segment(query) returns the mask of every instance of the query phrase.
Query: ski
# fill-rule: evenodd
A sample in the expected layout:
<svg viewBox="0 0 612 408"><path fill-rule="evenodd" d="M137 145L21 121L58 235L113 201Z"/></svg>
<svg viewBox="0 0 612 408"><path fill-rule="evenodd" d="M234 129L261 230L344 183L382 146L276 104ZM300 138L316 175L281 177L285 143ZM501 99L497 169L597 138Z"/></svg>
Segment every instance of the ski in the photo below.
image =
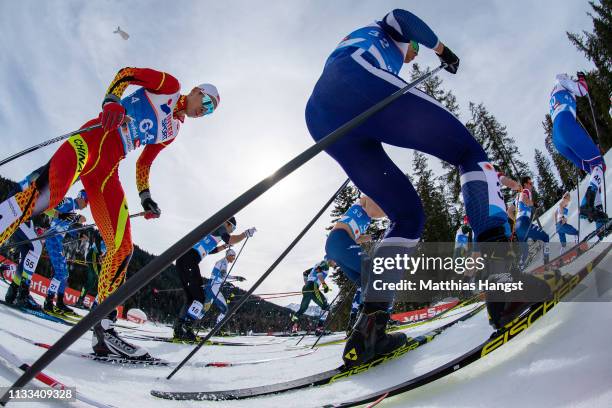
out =
<svg viewBox="0 0 612 408"><path fill-rule="evenodd" d="M86 354L77 352L70 350L66 350L65 354L70 356L82 358L105 363L125 365L141 365L164 366L176 366L179 362L172 362L158 359L154 360L137 360L121 358L118 356L109 356L105 357L92 354ZM317 350L309 350L296 355L254 360L231 362L215 361L217 362L195 362L188 364L193 367L207 367L220 368L261 364L269 362L302 357L313 353ZM0 332L5 333L32 345L46 349L50 349L51 345L33 340L0 327Z"/></svg>
<svg viewBox="0 0 612 408"><path fill-rule="evenodd" d="M485 305L480 305L465 315L429 332L414 338L408 338L405 345L391 353L381 356L370 362L348 369L343 366L320 373L287 382L232 390L193 392L175 392L152 390L151 395L161 398L176 400L233 400L244 399L300 389L308 387L326 385L354 375L359 374L384 363L397 358L431 341L445 330L457 323L464 321L474 316L483 309Z"/></svg>
<svg viewBox="0 0 612 408"><path fill-rule="evenodd" d="M26 371L29 367L29 365L20 360L16 355L1 345L0 346L0 357L7 361L10 364L17 367L22 371ZM41 372L34 377L44 384L55 389L64 390L71 387ZM89 405L100 408L115 408L114 406L96 401L86 396L81 393L77 392L75 396L76 399Z"/></svg>
<svg viewBox="0 0 612 408"><path fill-rule="evenodd" d="M148 341L153 341L166 342L176 344L185 344L196 345L200 343L200 338L196 338L195 340L188 340L180 339L172 337L158 336L150 336L142 334L122 334L127 339L139 340ZM243 347L250 346L250 347L271 345L281 344L283 342L268 342L255 344L251 343L237 342L231 342L219 340L209 340L204 344L208 345L223 346L239 346Z"/></svg>
<svg viewBox="0 0 612 408"><path fill-rule="evenodd" d="M323 408L342 408L356 406L379 400L395 395L407 392L432 382L457 371L484 357L502 346L533 325L533 323L549 312L587 276L607 255L612 247L611 245L599 254L590 262L556 289L549 300L534 304L518 317L503 328L492 334L493 335L478 346L449 362L424 374L396 385L365 396L337 404L328 404ZM596 231L585 238L584 243L601 231ZM603 227L606 232L609 228L610 222ZM579 243L576 247L580 247Z"/></svg>
<svg viewBox="0 0 612 408"><path fill-rule="evenodd" d="M41 310L35 310L20 306L8 303L4 300L0 300L0 304L4 305L12 309L52 322L64 324L71 326L75 324L73 323L55 316L53 316Z"/></svg>

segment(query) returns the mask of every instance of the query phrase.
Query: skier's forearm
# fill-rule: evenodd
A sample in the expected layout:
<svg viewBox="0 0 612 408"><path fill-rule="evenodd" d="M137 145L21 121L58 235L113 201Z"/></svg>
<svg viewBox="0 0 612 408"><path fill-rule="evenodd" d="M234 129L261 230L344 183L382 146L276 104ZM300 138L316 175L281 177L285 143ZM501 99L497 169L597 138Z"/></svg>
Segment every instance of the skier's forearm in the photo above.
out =
<svg viewBox="0 0 612 408"><path fill-rule="evenodd" d="M168 142L146 145L138 159L136 165L136 182L139 193L149 188L149 178L151 165L157 156L165 147L171 143L174 139L169 140Z"/></svg>

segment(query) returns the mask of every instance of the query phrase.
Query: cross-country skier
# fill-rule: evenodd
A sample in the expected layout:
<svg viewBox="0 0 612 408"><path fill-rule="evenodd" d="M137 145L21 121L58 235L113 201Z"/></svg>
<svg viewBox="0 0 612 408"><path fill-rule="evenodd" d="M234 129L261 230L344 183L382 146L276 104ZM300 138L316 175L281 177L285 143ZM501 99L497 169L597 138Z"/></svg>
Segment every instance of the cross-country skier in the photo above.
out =
<svg viewBox="0 0 612 408"><path fill-rule="evenodd" d="M17 248L20 254L20 260L9 287L5 296L6 303L14 303L21 307L27 308L33 310L41 310L41 307L32 297L29 290L32 277L35 271L42 252L42 243L39 239L21 245ZM38 237L33 221L29 220L20 226L13 236L17 242L32 240Z"/></svg>
<svg viewBox="0 0 612 408"><path fill-rule="evenodd" d="M608 217L604 210L596 208L601 201L601 186L603 182L605 167L605 163L597 146L583 128L576 121L576 98L588 95L588 89L584 73L578 72L578 80L573 80L568 74L557 74L556 83L551 93L550 102L550 113L553 123L553 129L552 140L559 153L572 162L576 167L589 173L590 177L589 185L580 204L580 215L586 218L591 222L596 221L606 221Z"/></svg>
<svg viewBox="0 0 612 408"><path fill-rule="evenodd" d="M45 244L53 269L53 275L47 293L43 308L45 312L54 315L60 315L77 316L71 308L65 305L64 300L64 295L67 284L69 273L63 246L65 236L67 231L76 224L82 224L86 221L84 216L78 214L74 211L84 209L88 204L87 194L82 189L74 199L67 197L54 209L47 212L52 218L50 225L49 233L55 234L45 239ZM77 232L67 232L73 237L79 236ZM52 303L57 293L57 299L56 304Z"/></svg>
<svg viewBox="0 0 612 408"><path fill-rule="evenodd" d="M566 235L571 235L575 236L575 242L578 243L578 232L575 227L568 223L567 217L569 212L568 207L571 200L570 192L565 192L559 205L555 211L554 215L555 219L556 230L559 236L559 239L561 243L560 255L564 253L566 246Z"/></svg>
<svg viewBox="0 0 612 408"><path fill-rule="evenodd" d="M549 245L549 235L543 229L532 223L532 214L534 205L532 197L533 182L530 176L523 176L520 181L522 187L522 191L517 197L517 201L516 205L517 209L515 231L517 239L521 243L521 264L527 260L528 252L528 247L527 242L529 238L534 241L542 241L544 245L543 251L544 263L548 263L550 250Z"/></svg>
<svg viewBox="0 0 612 408"><path fill-rule="evenodd" d="M342 167L356 186L379 204L391 221L391 226L373 256L390 249L400 255L410 253L420 238L424 223L424 213L419 197L407 176L393 162L384 151L383 144L413 149L430 154L459 167L465 206L477 241L506 241L505 230L506 219L504 204L499 194L497 175L484 150L460 121L442 105L426 94L414 88L374 115L326 150ZM418 54L420 45L433 49L449 72L456 73L459 66L459 59L420 18L405 10L397 9L387 14L382 20L356 30L344 38L330 56L306 106L306 122L312 137L319 140L407 84L398 74L403 64L412 61ZM394 295L391 291L376 293L369 287L364 289L364 308L348 341L343 355L346 366L358 365L380 354L392 351L405 343L405 335L398 333L387 335L385 329L389 316L387 309ZM400 270L387 273L386 279L397 281L401 278ZM374 295L381 301L371 301Z"/></svg>
<svg viewBox="0 0 612 408"><path fill-rule="evenodd" d="M195 341L196 336L193 330L193 322L202 318L206 301L204 290L204 283L200 271L199 264L205 256L217 253L226 249L231 245L238 243L248 237L253 237L257 228L251 227L240 234L230 235L236 228L236 217L232 217L211 234L206 236L176 261L176 266L186 297L185 302L174 325L174 337L180 340Z"/></svg>
<svg viewBox="0 0 612 408"><path fill-rule="evenodd" d="M33 274L35 273L42 252L43 240L30 241L40 236L32 220L28 220L19 226L13 236L17 242L31 241L26 244L21 245L17 248L20 254L20 261L6 294L5 301L9 303L16 302L17 305L33 310L39 311L43 309L32 297L29 290ZM30 183L38 177L40 169L29 174L24 180L18 182L18 191L22 191L29 186Z"/></svg>
<svg viewBox="0 0 612 408"><path fill-rule="evenodd" d="M99 272L101 261L106 252L106 247L103 241L97 237L97 233L95 233L90 235L91 243L85 258L87 266L87 274L85 283L82 289L81 294L75 306L85 308L84 301L87 295L96 296L97 292L97 287Z"/></svg>
<svg viewBox="0 0 612 408"><path fill-rule="evenodd" d="M62 144L42 170L40 176L23 191L0 203L0 246L27 219L59 204L72 184L80 178L88 195L92 214L108 250L103 263L98 286L98 301L102 302L124 282L128 264L133 250L127 201L118 174L118 168L122 159L131 151L144 146L143 151L136 163L136 181L142 205L146 212L145 219L160 217L161 210L152 198L149 183L150 168L156 156L177 137L180 126L187 117L201 117L212 113L219 106L220 98L216 88L210 84L203 84L193 88L187 95L180 95L180 85L177 79L166 73L146 68L122 68L112 81L102 102L102 112L98 117L87 122L84 127L100 124L99 128L73 136ZM94 326L92 345L96 354L117 354L125 357L146 359L150 357L144 348L124 342L113 329L112 323L116 318L115 311ZM136 85L138 89L121 100L128 85Z"/></svg>
<svg viewBox="0 0 612 408"><path fill-rule="evenodd" d="M454 257L463 257L467 256L469 249L469 244L473 241L473 237L472 228L470 227L468 217L464 216L462 225L458 229L456 233L455 240Z"/></svg>
<svg viewBox="0 0 612 408"><path fill-rule="evenodd" d="M336 264L334 260L326 258L318 263L312 268L304 272L304 279L305 283L302 289L302 299L299 310L291 316L291 320L295 322L305 313L309 306L311 301L318 305L325 313L321 313L316 328L316 335L322 332L329 307L327 300L323 293L328 293L330 289L325 281L330 271L330 268L335 268Z"/></svg>
<svg viewBox="0 0 612 408"><path fill-rule="evenodd" d="M228 281L242 280L244 278L236 277L228 277L228 266L236 260L236 253L232 248L228 248L225 254L225 257L215 263L210 278L204 287L204 290L206 302L204 306L204 311L207 312L213 304L219 309L220 313L215 321L218 323L224 318L228 308L227 303L230 303L225 298L222 292L222 287L225 282Z"/></svg>

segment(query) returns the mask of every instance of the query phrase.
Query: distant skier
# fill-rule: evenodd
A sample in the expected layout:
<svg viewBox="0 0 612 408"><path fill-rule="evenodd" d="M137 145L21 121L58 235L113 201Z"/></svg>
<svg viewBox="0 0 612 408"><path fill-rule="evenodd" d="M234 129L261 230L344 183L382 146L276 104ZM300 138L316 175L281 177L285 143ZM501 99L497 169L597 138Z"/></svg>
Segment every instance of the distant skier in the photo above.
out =
<svg viewBox="0 0 612 408"><path fill-rule="evenodd" d="M603 182L605 167L604 161L598 148L588 134L576 121L576 97L583 97L588 95L588 89L584 73L578 72L578 80L573 80L566 74L557 74L556 83L551 93L550 102L550 113L553 123L553 131L552 140L559 153L572 162L576 167L589 173L590 177L589 185L580 204L580 215L586 218L591 222L596 221L604 222L608 219L607 215L598 205L601 201L601 186Z"/></svg>
<svg viewBox="0 0 612 408"><path fill-rule="evenodd" d="M316 333L321 334L323 329L329 307L326 297L321 292L321 287L324 294L328 293L330 289L325 281L331 268L335 268L336 264L333 260L325 258L324 260L318 263L312 268L304 272L304 279L305 283L302 289L302 299L300 307L296 313L291 316L291 320L295 322L305 313L309 306L311 301L318 305L325 313L321 313L316 328Z"/></svg>
<svg viewBox="0 0 612 408"><path fill-rule="evenodd" d="M97 291L97 285L100 266L102 263L103 258L106 252L106 247L103 240L97 238L99 236L96 232L90 235L91 243L89 247L85 258L87 265L87 273L84 286L81 291L81 294L75 306L82 308L85 308L84 301L87 295L89 295L95 298Z"/></svg>
<svg viewBox="0 0 612 408"><path fill-rule="evenodd" d="M32 297L29 290L33 274L35 273L42 250L43 246L41 240L36 240L21 245L17 248L20 254L20 260L9 287L5 296L5 301L10 304L14 303L18 306L32 310L42 310L42 308ZM14 240L21 242L31 240L38 237L33 221L29 220L20 226L13 236Z"/></svg>
<svg viewBox="0 0 612 408"><path fill-rule="evenodd" d="M73 136L61 145L41 171L39 177L20 192L0 203L0 246L4 243L22 223L31 217L58 206L72 184L80 178L89 198L92 215L108 249L99 276L97 299L100 303L110 296L125 281L127 268L133 251L128 205L118 172L119 165L129 152L145 146L136 163L136 183L146 220L161 216L161 210L152 197L149 184L150 168L157 155L175 140L186 117L196 118L211 114L218 108L220 98L216 87L208 83L196 86L186 95L181 95L179 80L166 73L146 68L127 67L120 70L112 81L102 102L102 111L98 117L87 122L83 127L102 126ZM126 358L149 359L150 355L144 348L124 341L111 326L117 317L114 310L94 326L92 345L95 353L102 355L115 354ZM121 99L129 84L137 86L135 91Z"/></svg>
<svg viewBox="0 0 612 408"><path fill-rule="evenodd" d="M466 210L478 241L506 241L505 230L506 219L504 204L500 197L496 174L484 150L460 121L442 105L426 94L414 88L374 115L326 150L342 167L356 186L379 204L392 222L385 237L374 253L374 258L382 251L396 251L398 255L411 253L422 233L424 222L423 208L416 191L403 171L395 165L383 149L383 143L425 152L459 167ZM358 29L342 39L330 56L306 106L306 122L313 139L319 140L407 84L397 75L403 64L412 61L418 54L420 45L433 48L448 72L456 73L459 66L459 59L420 18L405 10L395 9L379 21ZM385 334L385 327L390 317L387 311L394 295L391 291L377 293L364 287L364 308L348 341L343 355L345 366L360 365L380 354L391 352L405 343L407 337L401 333ZM401 271L386 273L386 279L391 283L401 280ZM336 259L332 256L342 267L343 259ZM350 234L342 240L350 242ZM370 301L374 295L379 301Z"/></svg>
<svg viewBox="0 0 612 408"><path fill-rule="evenodd" d="M466 257L469 253L469 249L470 245L473 241L473 234L471 226L470 228L468 217L464 216L463 222L456 232L455 240L454 257Z"/></svg>
<svg viewBox="0 0 612 408"><path fill-rule="evenodd" d="M87 194L82 189L74 199L67 197L54 209L47 212L52 219L50 225L49 233L55 234L45 239L45 244L53 269L53 273L43 308L45 312L54 315L60 315L77 316L71 308L65 305L64 296L69 274L63 246L66 233L69 229L77 224L82 224L86 222L85 217L76 213L75 211L84 209L88 204ZM69 232L68 234L73 237L77 237L79 232ZM57 299L56 304L52 303L57 293Z"/></svg>
<svg viewBox="0 0 612 408"><path fill-rule="evenodd" d="M521 256L520 261L524 267L528 254L528 247L527 242L529 238L534 241L542 241L544 244L543 253L544 263L548 263L550 250L549 243L549 235L542 229L533 223L533 211L534 205L532 196L533 182L530 176L523 176L521 179L522 192L517 197L516 205L517 209L516 224L515 232L518 242L524 243L520 246L521 250Z"/></svg>
<svg viewBox="0 0 612 408"><path fill-rule="evenodd" d="M117 29L112 33L119 34L122 38L123 40L127 40L129 39L129 35L128 33L124 31L118 26Z"/></svg>
<svg viewBox="0 0 612 408"><path fill-rule="evenodd" d="M560 255L564 253L566 246L566 235L571 235L575 236L574 242L577 243L579 238L579 234L575 227L568 223L567 217L568 215L568 207L571 200L570 192L565 192L559 205L555 211L554 215L555 219L556 230L559 236L559 239L561 243Z"/></svg>
<svg viewBox="0 0 612 408"><path fill-rule="evenodd" d="M228 310L229 299L227 302L222 292L222 287L225 282L230 282L236 280L240 280L239 277L228 277L228 266L236 260L236 253L232 248L228 248L225 254L225 257L215 263L210 278L204 287L204 290L206 302L204 306L204 313L208 312L213 304L221 311L216 320L217 324L224 318Z"/></svg>
<svg viewBox="0 0 612 408"><path fill-rule="evenodd" d="M204 314L204 305L207 301L203 288L204 284L200 271L199 264L205 256L217 253L226 249L231 245L238 243L248 237L252 237L256 233L256 228L250 228L238 235L230 235L236 228L236 219L232 217L211 234L204 237L176 261L176 269L182 284L186 299L174 325L174 338L181 340L193 341L197 338L192 328L194 321L201 319Z"/></svg>

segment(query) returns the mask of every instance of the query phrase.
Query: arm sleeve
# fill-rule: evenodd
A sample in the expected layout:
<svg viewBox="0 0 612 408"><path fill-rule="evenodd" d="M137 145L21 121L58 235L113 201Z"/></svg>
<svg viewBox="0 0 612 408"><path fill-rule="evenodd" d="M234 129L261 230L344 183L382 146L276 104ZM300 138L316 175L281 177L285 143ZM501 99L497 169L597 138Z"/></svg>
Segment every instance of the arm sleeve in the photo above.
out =
<svg viewBox="0 0 612 408"><path fill-rule="evenodd" d="M149 188L149 178L151 165L161 150L162 150L171 143L175 139L170 139L169 141L161 143L146 145L138 159L136 165L136 182L139 193Z"/></svg>
<svg viewBox="0 0 612 408"><path fill-rule="evenodd" d="M394 40L401 42L407 43L411 41L415 41L429 48L435 48L438 44L438 37L428 25L417 16L403 9L394 9L384 17L379 24Z"/></svg>
<svg viewBox="0 0 612 408"><path fill-rule="evenodd" d="M161 94L172 94L180 91L180 85L177 79L169 74L151 69L145 68L139 68L127 67L119 70L106 92L107 96L115 97L117 100L121 98L128 85L135 85L143 87L149 92Z"/></svg>

